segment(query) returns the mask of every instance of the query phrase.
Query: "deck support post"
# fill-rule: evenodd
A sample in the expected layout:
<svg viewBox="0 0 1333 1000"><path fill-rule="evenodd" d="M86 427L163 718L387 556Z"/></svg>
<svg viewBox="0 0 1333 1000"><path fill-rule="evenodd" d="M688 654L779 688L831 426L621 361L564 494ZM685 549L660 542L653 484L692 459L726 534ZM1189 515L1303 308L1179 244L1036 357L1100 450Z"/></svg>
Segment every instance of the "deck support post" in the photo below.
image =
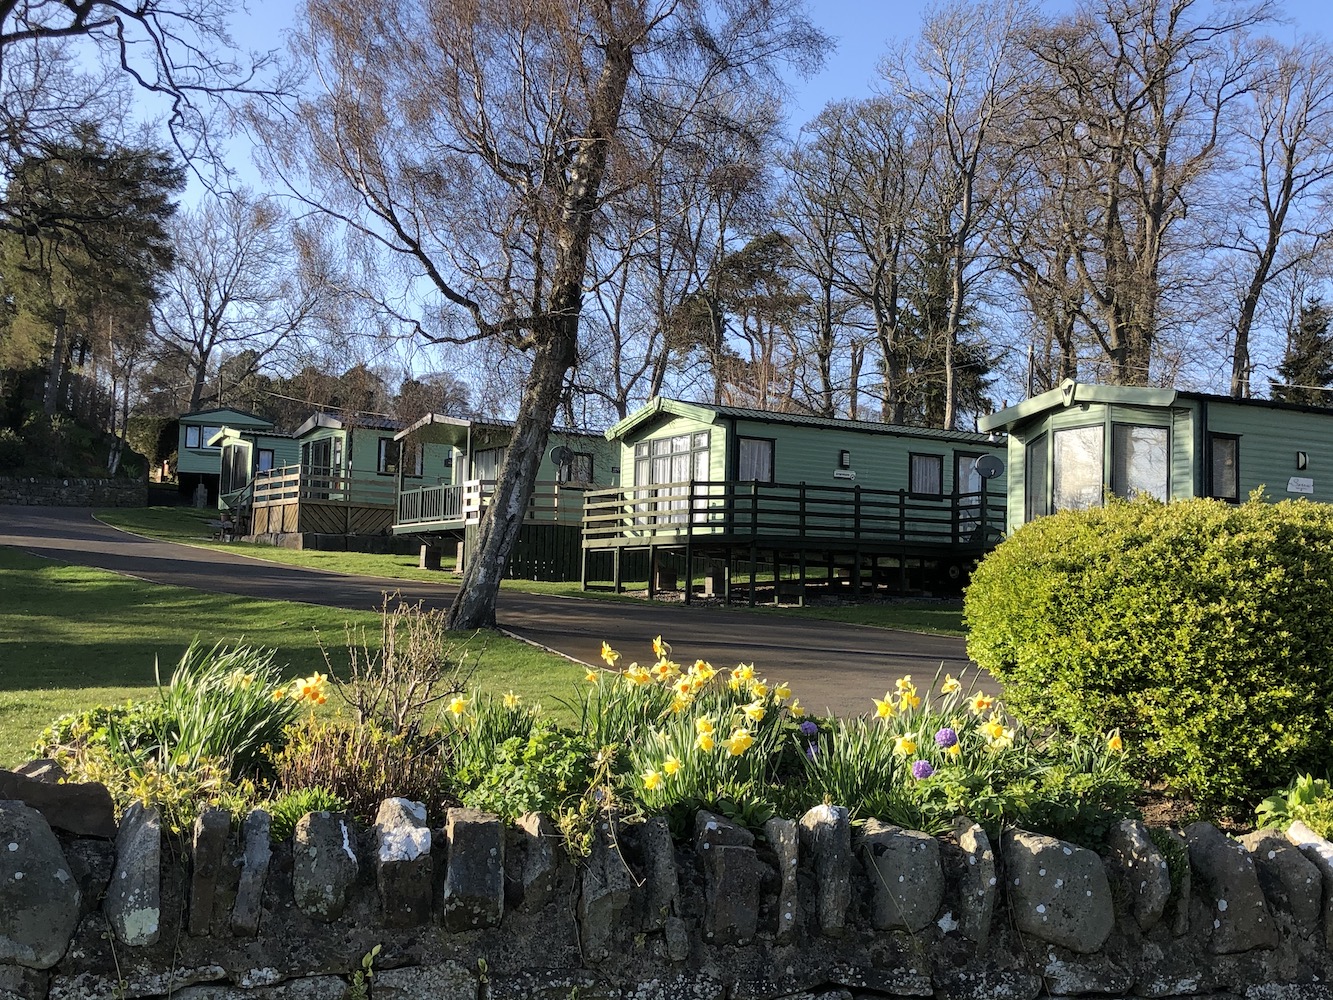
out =
<svg viewBox="0 0 1333 1000"><path fill-rule="evenodd" d="M798 607L805 608L806 602L807 552L803 545L799 552L799 580Z"/></svg>
<svg viewBox="0 0 1333 1000"><path fill-rule="evenodd" d="M613 587L614 593L619 594L623 592L622 577L622 565L621 561L622 549L618 546L613 549Z"/></svg>
<svg viewBox="0 0 1333 1000"><path fill-rule="evenodd" d="M859 550L854 550L852 556L851 578L853 594L854 598L859 600L862 593L861 554Z"/></svg>
<svg viewBox="0 0 1333 1000"><path fill-rule="evenodd" d="M648 570L647 597L650 601L655 600L656 595L657 573L657 547L651 544L648 548Z"/></svg>
<svg viewBox="0 0 1333 1000"><path fill-rule="evenodd" d="M752 542L749 555L750 561L749 587L748 604L751 608L756 605L757 571L758 549L756 545Z"/></svg>
<svg viewBox="0 0 1333 1000"><path fill-rule="evenodd" d="M684 556L684 578L682 582L684 604L688 605L692 603L692 588L694 563L693 556L693 547L687 539Z"/></svg>
<svg viewBox="0 0 1333 1000"><path fill-rule="evenodd" d="M588 559L589 553L587 548L580 546L580 587L581 591L587 591L588 587Z"/></svg>
<svg viewBox="0 0 1333 1000"><path fill-rule="evenodd" d="M774 593L773 602L775 606L780 605L781 593L781 574L780 551L776 549L772 550L773 568L773 587Z"/></svg>

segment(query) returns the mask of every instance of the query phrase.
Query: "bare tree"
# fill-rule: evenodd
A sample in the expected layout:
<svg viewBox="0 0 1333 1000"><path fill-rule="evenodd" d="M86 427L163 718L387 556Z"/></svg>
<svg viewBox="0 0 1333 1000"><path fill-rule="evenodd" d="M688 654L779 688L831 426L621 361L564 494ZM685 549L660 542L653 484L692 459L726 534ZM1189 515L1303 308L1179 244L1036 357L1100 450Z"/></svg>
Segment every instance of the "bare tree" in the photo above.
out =
<svg viewBox="0 0 1333 1000"><path fill-rule="evenodd" d="M1251 392L1251 337L1266 286L1288 269L1301 266L1313 250L1333 235L1323 198L1333 175L1333 59L1326 45L1307 40L1289 48L1263 38L1256 43L1252 81L1237 129L1240 185L1235 202L1246 207L1237 213L1229 234L1232 252L1239 258L1239 301L1232 344L1230 394L1247 398Z"/></svg>
<svg viewBox="0 0 1333 1000"><path fill-rule="evenodd" d="M273 200L242 192L180 214L175 231L176 262L164 285L164 295L155 305L154 329L160 355L177 358L190 383L189 410L197 410L204 399L208 377L223 355L245 351L255 367L303 330L320 304L321 286L302 273L290 221Z"/></svg>
<svg viewBox="0 0 1333 1000"><path fill-rule="evenodd" d="M547 437L578 354L580 324L593 237L605 206L638 187L629 169L658 170L661 150L689 131L727 125L700 117L721 91L781 86L772 70L783 59L812 65L824 43L793 0L713 4L675 0L627 0L611 4L505 0L482 4L451 0L426 4L405 0L369 5L348 0L309 0L301 51L323 92L290 107L293 131L269 141L276 152L302 147L304 159L273 164L282 173L301 168L313 185L312 205L329 211L400 269L397 278L421 297L409 309L381 294L380 302L422 335L442 343L500 339L526 350L532 362L520 392L512 441L449 619L450 627L490 627L504 565L518 534Z"/></svg>

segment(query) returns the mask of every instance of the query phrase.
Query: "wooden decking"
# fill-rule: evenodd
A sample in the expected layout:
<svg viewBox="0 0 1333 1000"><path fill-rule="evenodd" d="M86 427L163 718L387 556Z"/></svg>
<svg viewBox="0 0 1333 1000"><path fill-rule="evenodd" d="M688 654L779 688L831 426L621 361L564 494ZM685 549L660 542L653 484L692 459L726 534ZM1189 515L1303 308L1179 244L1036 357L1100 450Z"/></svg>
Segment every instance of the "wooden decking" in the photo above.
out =
<svg viewBox="0 0 1333 1000"><path fill-rule="evenodd" d="M650 596L662 580L661 557L668 556L685 576L684 599L690 601L697 559L729 599L733 567L742 563L749 571L748 600L754 603L760 565L771 569L774 595L786 588L803 600L807 580L812 576L827 582L843 578L856 596L866 583L908 589L908 574L928 565L956 582L969 563L999 542L1004 532L1004 497L984 492L920 497L909 492L792 484L696 481L588 492L583 522L583 585L588 586L590 555L611 550L613 587L621 589L623 553L647 553Z"/></svg>
<svg viewBox="0 0 1333 1000"><path fill-rule="evenodd" d="M257 474L253 483L250 529L251 534L308 533L346 534L383 534L392 529L396 483L392 477L335 473L291 466Z"/></svg>
<svg viewBox="0 0 1333 1000"><path fill-rule="evenodd" d="M471 480L462 484L430 486L407 490L398 495L398 510L394 533L413 534L461 530L469 525L476 525L495 490L495 480ZM526 522L580 526L584 515L584 488L546 482L536 484L525 517Z"/></svg>

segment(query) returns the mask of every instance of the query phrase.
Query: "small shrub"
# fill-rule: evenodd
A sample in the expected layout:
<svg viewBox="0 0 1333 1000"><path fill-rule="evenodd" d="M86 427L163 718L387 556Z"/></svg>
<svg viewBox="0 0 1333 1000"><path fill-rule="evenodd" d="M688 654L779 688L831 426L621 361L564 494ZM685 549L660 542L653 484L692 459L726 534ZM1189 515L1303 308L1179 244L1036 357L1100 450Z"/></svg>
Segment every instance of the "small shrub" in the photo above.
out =
<svg viewBox="0 0 1333 1000"><path fill-rule="evenodd" d="M1310 773L1297 778L1286 788L1264 799L1256 809L1256 822L1260 827L1273 826L1285 831L1294 821L1301 821L1321 837L1333 839L1333 787L1328 780L1315 778Z"/></svg>
<svg viewBox="0 0 1333 1000"><path fill-rule="evenodd" d="M309 813L325 811L338 812L346 810L350 803L329 789L318 786L312 786L291 791L261 804L271 818L270 835L271 843L278 844L292 836L295 826L300 819Z"/></svg>
<svg viewBox="0 0 1333 1000"><path fill-rule="evenodd" d="M387 732L372 723L357 725L339 721L321 721L309 716L287 729L284 748L275 755L276 788L286 794L313 787L325 788L346 801L348 809L361 820L373 819L383 798L403 797L424 803L433 819L442 822L444 806L457 803L449 794L450 783L448 762L441 743L420 739L413 741Z"/></svg>
<svg viewBox="0 0 1333 1000"><path fill-rule="evenodd" d="M1173 791L1191 796L1204 811L1234 813L1251 806L1295 768L1323 767L1333 751L1333 635L1325 625L1333 611L1333 506L1297 501L1268 504L1254 498L1239 507L1209 500L1109 502L1104 508L1055 514L1026 524L989 555L974 572L965 600L969 655L1004 683L1013 710L1033 727L1055 726L1089 738L1115 726L1140 749L1140 775L1162 777Z"/></svg>
<svg viewBox="0 0 1333 1000"><path fill-rule="evenodd" d="M18 469L25 463L25 450L24 441L17 432L9 428L0 427L0 474L11 472Z"/></svg>
<svg viewBox="0 0 1333 1000"><path fill-rule="evenodd" d="M526 738L514 736L497 746L491 767L461 796L465 805L494 813L509 822L530 811L556 816L570 809L573 802L586 794L591 784L596 753L582 736L558 730L547 722L534 727Z"/></svg>

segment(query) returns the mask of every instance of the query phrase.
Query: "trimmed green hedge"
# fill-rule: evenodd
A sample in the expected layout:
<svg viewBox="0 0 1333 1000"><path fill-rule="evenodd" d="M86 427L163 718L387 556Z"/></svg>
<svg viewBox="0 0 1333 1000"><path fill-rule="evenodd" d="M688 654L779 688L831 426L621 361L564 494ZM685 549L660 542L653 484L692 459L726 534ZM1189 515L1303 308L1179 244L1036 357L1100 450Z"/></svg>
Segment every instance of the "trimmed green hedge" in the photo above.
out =
<svg viewBox="0 0 1333 1000"><path fill-rule="evenodd" d="M1024 525L987 557L974 574L965 600L969 655L1005 684L1007 704L1030 725L1052 725L1081 734L1103 733L1117 726L1148 772L1211 811L1230 812L1253 806L1270 789L1284 784L1293 772L1327 769L1333 752L1333 506L1298 500L1272 504L1253 499L1239 506L1208 500L1111 502L1104 508L1055 514Z"/></svg>

